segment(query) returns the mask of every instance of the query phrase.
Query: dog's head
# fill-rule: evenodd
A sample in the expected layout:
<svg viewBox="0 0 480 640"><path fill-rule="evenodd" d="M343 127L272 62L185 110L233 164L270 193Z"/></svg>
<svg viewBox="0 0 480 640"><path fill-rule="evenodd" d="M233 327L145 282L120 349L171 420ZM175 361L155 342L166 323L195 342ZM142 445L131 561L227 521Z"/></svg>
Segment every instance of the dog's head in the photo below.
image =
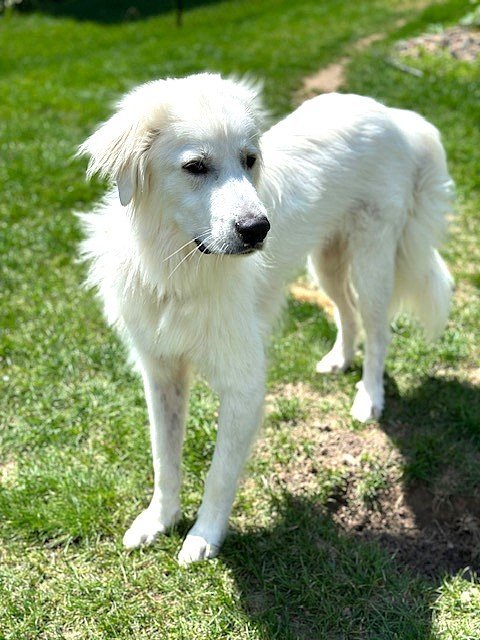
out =
<svg viewBox="0 0 480 640"><path fill-rule="evenodd" d="M119 103L117 112L80 146L79 153L90 155L87 176L96 173L116 181L121 205L130 207L133 215L163 216L177 225L186 242L194 240L201 252L219 254L245 254L261 247L270 227L265 210L257 195L254 185L260 164L258 141L263 115L257 88L249 82L222 78L218 75L205 73L178 79L159 80L142 85L125 96Z"/></svg>

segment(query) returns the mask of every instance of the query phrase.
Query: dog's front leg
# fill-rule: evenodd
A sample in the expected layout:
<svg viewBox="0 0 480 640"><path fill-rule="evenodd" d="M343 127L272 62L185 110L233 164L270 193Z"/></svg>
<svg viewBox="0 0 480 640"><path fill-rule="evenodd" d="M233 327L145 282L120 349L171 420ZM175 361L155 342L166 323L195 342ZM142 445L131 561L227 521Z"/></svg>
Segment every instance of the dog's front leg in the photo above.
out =
<svg viewBox="0 0 480 640"><path fill-rule="evenodd" d="M163 533L177 521L180 516L180 504L179 499L181 475L180 464L188 390L188 370L184 364L177 362L171 363L145 357L140 360L150 423L150 431L154 473L154 491L149 507L136 518L125 534L123 540L125 547L132 548L152 543L159 534Z"/></svg>
<svg viewBox="0 0 480 640"><path fill-rule="evenodd" d="M239 478L262 417L264 396L264 383L263 362L259 367L256 363L251 367L256 373L249 373L248 386L241 388L232 384L219 389L220 403L218 429L216 445L211 467L206 478L204 496L195 525L188 533L178 557L180 565L215 557L218 553L227 531L229 518Z"/></svg>

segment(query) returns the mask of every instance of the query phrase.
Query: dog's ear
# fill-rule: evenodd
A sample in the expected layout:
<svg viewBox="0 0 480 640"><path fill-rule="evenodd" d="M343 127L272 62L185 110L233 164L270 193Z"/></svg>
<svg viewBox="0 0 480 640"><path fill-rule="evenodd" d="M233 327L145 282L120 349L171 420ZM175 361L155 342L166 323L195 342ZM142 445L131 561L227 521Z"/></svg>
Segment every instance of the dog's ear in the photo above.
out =
<svg viewBox="0 0 480 640"><path fill-rule="evenodd" d="M146 154L151 144L154 134L148 125L141 108L134 108L128 95L119 105L119 110L108 120L99 127L79 148L77 155L86 155L90 156L87 172L87 177L97 174L115 181L117 185L120 201L123 206L128 205L136 194L142 194L147 187L148 177Z"/></svg>

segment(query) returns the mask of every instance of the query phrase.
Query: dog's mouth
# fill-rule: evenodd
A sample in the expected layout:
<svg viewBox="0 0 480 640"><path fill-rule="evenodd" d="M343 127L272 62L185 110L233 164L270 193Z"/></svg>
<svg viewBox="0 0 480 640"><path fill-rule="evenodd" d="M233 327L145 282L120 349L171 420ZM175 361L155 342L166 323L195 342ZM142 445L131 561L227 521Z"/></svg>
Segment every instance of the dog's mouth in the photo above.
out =
<svg viewBox="0 0 480 640"><path fill-rule="evenodd" d="M207 254L211 254L212 252L209 248L205 246L205 245L200 239L196 238L194 240L198 248L202 253Z"/></svg>
<svg viewBox="0 0 480 640"><path fill-rule="evenodd" d="M254 253L254 252L263 248L263 242L258 243L254 246L245 245L238 248L228 247L224 250L218 252L210 250L204 243L200 238L195 238L194 241L196 244L199 251L206 255L210 254L217 255L248 255Z"/></svg>

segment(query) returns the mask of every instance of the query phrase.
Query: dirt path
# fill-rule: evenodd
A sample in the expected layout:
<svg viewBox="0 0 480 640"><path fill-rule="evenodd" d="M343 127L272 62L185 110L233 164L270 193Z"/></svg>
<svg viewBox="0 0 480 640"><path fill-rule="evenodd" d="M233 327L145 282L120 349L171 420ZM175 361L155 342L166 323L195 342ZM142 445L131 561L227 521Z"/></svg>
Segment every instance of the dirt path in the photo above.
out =
<svg viewBox="0 0 480 640"><path fill-rule="evenodd" d="M345 80L345 69L351 59L348 55L341 58L337 61L319 70L313 74L304 78L301 89L297 93L295 102L299 103L320 93L325 93L337 91L341 88ZM374 33L357 41L352 48L353 54L364 50L373 43L381 40L386 37L386 33ZM398 27L402 27L404 21L396 23Z"/></svg>

